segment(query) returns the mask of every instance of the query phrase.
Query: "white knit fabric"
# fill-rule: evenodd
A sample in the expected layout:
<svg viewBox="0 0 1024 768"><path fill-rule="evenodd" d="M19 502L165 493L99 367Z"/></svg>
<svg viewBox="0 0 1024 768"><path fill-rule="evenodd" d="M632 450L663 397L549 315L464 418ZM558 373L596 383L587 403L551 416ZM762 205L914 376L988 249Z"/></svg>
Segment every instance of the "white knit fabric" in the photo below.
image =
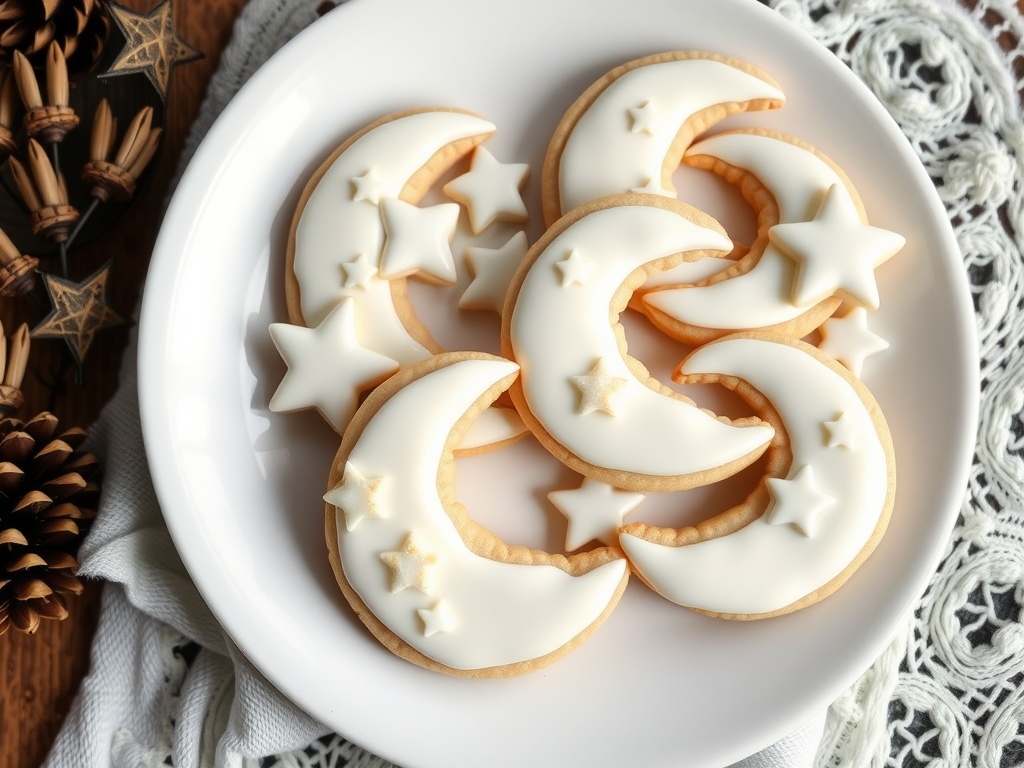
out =
<svg viewBox="0 0 1024 768"><path fill-rule="evenodd" d="M1017 362L1024 339L1024 125L1019 98L1024 88L1024 24L1012 0L975 0L970 14L944 0L775 0L769 4L827 45L871 87L906 133L934 181L956 231L975 299L981 348L982 394L979 440L966 500L943 563L895 642L857 684L824 714L772 747L737 764L743 768L932 768L964 766L1007 768L1024 764L1024 367ZM284 699L233 647L189 580L173 548L150 484L140 433L133 347L126 355L121 387L94 429L96 448L108 458L104 497L94 529L81 551L84 574L107 580L90 670L47 762L48 766L129 767L166 765L280 768L387 768L389 764L332 734ZM320 0L252 0L242 13L186 147L183 165L236 89L281 45L313 19Z"/></svg>

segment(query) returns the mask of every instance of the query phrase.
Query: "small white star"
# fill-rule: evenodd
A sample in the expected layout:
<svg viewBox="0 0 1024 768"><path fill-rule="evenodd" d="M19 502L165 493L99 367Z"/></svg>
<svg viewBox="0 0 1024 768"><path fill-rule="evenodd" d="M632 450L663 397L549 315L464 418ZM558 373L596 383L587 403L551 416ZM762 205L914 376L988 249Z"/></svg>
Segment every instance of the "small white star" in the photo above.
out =
<svg viewBox="0 0 1024 768"><path fill-rule="evenodd" d="M859 378L861 377L864 360L869 356L887 349L890 345L886 340L869 330L867 322L867 311L857 306L842 318L831 317L819 328L822 338L818 349L837 360Z"/></svg>
<svg viewBox="0 0 1024 768"><path fill-rule="evenodd" d="M858 435L857 427L847 411L842 411L835 420L822 422L827 434L826 445L830 447L840 447L851 449L856 447Z"/></svg>
<svg viewBox="0 0 1024 768"><path fill-rule="evenodd" d="M397 361L361 346L357 337L354 299L344 297L315 329L281 323L269 325L270 335L288 369L269 404L270 411L285 412L315 408L339 434L344 431L358 404L358 393L377 385L399 368Z"/></svg>
<svg viewBox="0 0 1024 768"><path fill-rule="evenodd" d="M384 184L374 169L370 169L363 176L350 178L353 194L352 201L367 201L378 206L384 191Z"/></svg>
<svg viewBox="0 0 1024 768"><path fill-rule="evenodd" d="M385 479L381 477L366 478L351 462L346 462L342 482L323 496L324 500L344 513L347 531L352 532L361 521L368 518L379 519L387 517L387 507L382 505L380 496L385 485Z"/></svg>
<svg viewBox="0 0 1024 768"><path fill-rule="evenodd" d="M603 358L599 358L587 374L570 377L571 381L579 391L581 395L577 413L584 415L597 411L601 411L612 416L616 415L616 400L628 379L613 377L606 369Z"/></svg>
<svg viewBox="0 0 1024 768"><path fill-rule="evenodd" d="M811 466L804 464L792 479L767 478L767 484L773 503L767 513L766 521L772 525L791 524L807 537L812 537L817 533L820 514L836 503L835 499L823 493L817 488Z"/></svg>
<svg viewBox="0 0 1024 768"><path fill-rule="evenodd" d="M642 132L652 136L656 134L659 121L659 114L651 101L646 101L639 107L629 109L628 113L630 121L630 133Z"/></svg>
<svg viewBox="0 0 1024 768"><path fill-rule="evenodd" d="M579 488L549 492L548 499L567 518L568 524L565 545L566 551L574 551L590 541L596 540L610 546L618 544L618 530L623 525L624 517L636 507L645 498L643 494L628 492L590 478L585 478Z"/></svg>
<svg viewBox="0 0 1024 768"><path fill-rule="evenodd" d="M778 224L769 230L769 240L798 264L792 299L796 306L810 306L834 295L866 308L877 309L880 302L873 270L902 248L906 240L901 235L863 223L852 197L844 184L834 184L829 189L812 221Z"/></svg>
<svg viewBox="0 0 1024 768"><path fill-rule="evenodd" d="M440 632L451 632L456 628L457 623L449 605L444 600L440 600L428 609L417 609L417 613L423 623L423 631L425 638Z"/></svg>
<svg viewBox="0 0 1024 768"><path fill-rule="evenodd" d="M442 190L449 197L466 206L472 232L477 235L495 221L525 222L529 216L521 194L521 190L529 174L529 164L507 164L498 162L491 153L479 145L474 151L470 171L447 183Z"/></svg>
<svg viewBox="0 0 1024 768"><path fill-rule="evenodd" d="M380 558L392 571L392 580L390 591L394 594L410 586L428 595L433 592L436 575L435 570L439 560L437 555L423 551L416 539L414 534L410 532L403 543L401 550L380 553Z"/></svg>
<svg viewBox="0 0 1024 768"><path fill-rule="evenodd" d="M586 287L593 265L579 253L578 249L572 249L566 259L555 264L561 275L561 285L565 287L576 284Z"/></svg>
<svg viewBox="0 0 1024 768"><path fill-rule="evenodd" d="M369 262L365 254L361 254L353 261L340 264L344 274L343 288L360 288L363 290L367 290L372 279L377 275L378 271L376 267Z"/></svg>
<svg viewBox="0 0 1024 768"><path fill-rule="evenodd" d="M381 259L380 274L387 279L403 277L416 273L420 278L449 285L456 280L456 272L450 244L456 228L459 209L458 205L451 203L421 208L396 198L384 198L381 203L382 221L387 235Z"/></svg>
<svg viewBox="0 0 1024 768"><path fill-rule="evenodd" d="M651 194L664 197L675 198L675 193L663 187L661 183L661 179L656 177L651 177L644 186L631 189L631 192L639 194Z"/></svg>
<svg viewBox="0 0 1024 768"><path fill-rule="evenodd" d="M528 244L525 232L518 232L498 249L475 247L467 248L465 255L468 264L473 275L473 279L460 298L458 306L464 309L475 309L492 310L501 314L510 282L518 267L527 253Z"/></svg>

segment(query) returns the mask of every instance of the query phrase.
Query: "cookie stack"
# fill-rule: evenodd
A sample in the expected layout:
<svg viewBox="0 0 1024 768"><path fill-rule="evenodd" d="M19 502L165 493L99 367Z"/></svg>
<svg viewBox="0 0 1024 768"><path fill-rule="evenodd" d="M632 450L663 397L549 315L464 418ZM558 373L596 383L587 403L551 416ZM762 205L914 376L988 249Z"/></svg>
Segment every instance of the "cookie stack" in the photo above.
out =
<svg viewBox="0 0 1024 768"><path fill-rule="evenodd" d="M476 236L500 222L519 226L528 216L521 196L529 167L497 160L483 145L496 127L477 115L451 108L402 111L382 118L345 140L308 181L295 212L287 250L286 289L289 321L269 328L288 369L269 406L276 411L317 409L343 438L326 485L326 541L339 586L358 617L389 650L424 667L467 677L509 676L536 670L575 649L613 611L632 574L674 604L727 619L774 617L810 605L840 587L872 551L885 530L896 493L893 445L882 412L859 376L864 357L887 346L867 328L867 315L880 304L874 271L905 244L902 236L870 225L853 184L840 168L800 139L762 129L704 134L728 114L783 107L785 95L769 76L745 62L705 52L675 51L639 58L607 72L569 107L550 140L540 180L545 232L531 247L520 231L493 247L469 247L465 258L473 277L458 306L501 313L500 355L441 348L414 309L407 279L450 286L458 274L451 242L462 220ZM581 477L579 488L553 491L549 498L570 520L567 555L510 545L478 523L455 499L455 457L501 447L527 434ZM619 315L628 309L644 314L659 331L692 347L672 379L730 389L749 407L749 415L733 420L711 412L655 378L629 351ZM651 492L680 491L726 480L760 459L765 475L743 502L680 530L622 519ZM676 198L672 177L681 162L718 174L737 187L757 213L758 235L748 247L736 247L716 219ZM424 196L437 185L450 201L426 206ZM579 551L595 537L603 544Z"/></svg>

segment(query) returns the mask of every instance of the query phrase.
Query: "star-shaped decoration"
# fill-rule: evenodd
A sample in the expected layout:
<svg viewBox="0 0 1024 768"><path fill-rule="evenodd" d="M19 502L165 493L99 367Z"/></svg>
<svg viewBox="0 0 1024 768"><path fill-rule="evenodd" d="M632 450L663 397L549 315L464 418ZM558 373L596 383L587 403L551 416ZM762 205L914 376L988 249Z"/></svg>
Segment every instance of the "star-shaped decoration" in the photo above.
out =
<svg viewBox="0 0 1024 768"><path fill-rule="evenodd" d="M840 447L850 449L855 448L858 440L858 431L857 426L848 412L844 411L839 414L835 420L822 422L826 435L826 447Z"/></svg>
<svg viewBox="0 0 1024 768"><path fill-rule="evenodd" d="M819 345L820 350L837 360L860 379L865 358L889 348L889 343L868 328L866 309L856 307L842 317L829 318L819 329L822 339Z"/></svg>
<svg viewBox="0 0 1024 768"><path fill-rule="evenodd" d="M271 412L286 412L315 408L338 433L342 433L356 410L359 393L378 384L400 368L393 359L360 346L356 330L355 299L344 297L316 328L308 328L281 323L270 324L269 329L272 339L288 369L269 404Z"/></svg>
<svg viewBox="0 0 1024 768"><path fill-rule="evenodd" d="M467 248L465 258L474 277L459 300L459 308L491 310L501 314L509 285L513 276L528 251L528 242L524 232L517 232L504 245L497 249L474 247Z"/></svg>
<svg viewBox="0 0 1024 768"><path fill-rule="evenodd" d="M899 234L863 223L852 197L844 184L834 184L828 190L812 221L777 224L769 229L769 239L784 253L798 263L791 301L797 306L811 306L834 294L860 307L877 309L880 302L873 270L902 248L906 239Z"/></svg>
<svg viewBox="0 0 1024 768"><path fill-rule="evenodd" d="M424 551L413 533L409 532L400 550L381 553L380 558L392 571L392 581L390 589L392 593L411 587L429 595L433 592L436 576L436 567L439 561L437 555Z"/></svg>
<svg viewBox="0 0 1024 768"><path fill-rule="evenodd" d="M675 198L675 193L664 188L659 177L651 177L644 186L631 189L631 192L639 194L651 194L664 197Z"/></svg>
<svg viewBox="0 0 1024 768"><path fill-rule="evenodd" d="M415 273L424 279L445 284L453 284L456 278L456 271L450 245L457 223L459 208L457 204L449 203L421 208L396 198L382 198L380 206L386 238L381 259L380 274L387 279L404 277Z"/></svg>
<svg viewBox="0 0 1024 768"><path fill-rule="evenodd" d="M495 221L525 222L529 216L520 191L529 176L529 164L502 164L484 147L478 146L474 151L469 171L444 185L443 192L452 199L466 206L472 232L477 235Z"/></svg>
<svg viewBox="0 0 1024 768"><path fill-rule="evenodd" d="M577 249L572 249L566 259L555 264L561 275L561 286L566 287L575 284L586 286L593 266L591 262L581 255Z"/></svg>
<svg viewBox="0 0 1024 768"><path fill-rule="evenodd" d="M124 47L103 77L140 72L144 73L156 89L162 100L166 101L171 72L178 65L202 58L203 54L177 35L174 29L172 0L164 0L146 14L139 14L108 0L105 5L111 17L125 39Z"/></svg>
<svg viewBox="0 0 1024 768"><path fill-rule="evenodd" d="M369 262L365 254L360 254L354 261L342 263L341 266L344 276L343 287L347 289L352 288L359 288L363 290L367 290L372 279L377 276L378 272L377 268Z"/></svg>
<svg viewBox="0 0 1024 768"><path fill-rule="evenodd" d="M578 410L579 415L585 415L596 411L600 411L612 416L617 415L616 404L617 398L628 379L611 376L606 367L603 358L599 358L587 374L569 377L571 381L581 394Z"/></svg>
<svg viewBox="0 0 1024 768"><path fill-rule="evenodd" d="M456 628L457 622L449 604L443 600L439 600L430 609L418 609L417 613L423 623L423 631L425 638L440 632L451 632Z"/></svg>
<svg viewBox="0 0 1024 768"><path fill-rule="evenodd" d="M578 489L549 492L548 499L567 518L568 524L565 545L566 551L574 551L594 539L612 547L618 543L618 530L622 527L625 516L645 499L643 494L624 491L602 482L586 477Z"/></svg>
<svg viewBox="0 0 1024 768"><path fill-rule="evenodd" d="M652 102L648 100L638 107L628 109L628 114L630 122L630 133L642 132L652 136L656 134L660 117L659 113Z"/></svg>
<svg viewBox="0 0 1024 768"><path fill-rule="evenodd" d="M349 532L354 531L360 522L365 519L382 519L388 516L387 506L382 503L381 494L386 485L384 477L366 477L350 462L346 462L342 482L323 496L325 501L334 506L344 514L346 527Z"/></svg>
<svg viewBox="0 0 1024 768"><path fill-rule="evenodd" d="M381 197L384 193L384 185L377 173L376 170L372 168L361 176L351 178L350 181L352 187L353 201L367 201L375 205L379 205Z"/></svg>
<svg viewBox="0 0 1024 768"><path fill-rule="evenodd" d="M125 324L125 319L106 304L106 290L111 263L109 262L79 284L51 274L41 274L53 310L31 331L31 338L59 338L65 341L77 364L81 365L98 332L105 329Z"/></svg>
<svg viewBox="0 0 1024 768"><path fill-rule="evenodd" d="M768 489L773 503L768 511L766 521L772 525L791 524L808 538L813 537L818 530L820 514L836 503L835 499L821 492L817 487L811 465L803 465L792 479L767 478Z"/></svg>

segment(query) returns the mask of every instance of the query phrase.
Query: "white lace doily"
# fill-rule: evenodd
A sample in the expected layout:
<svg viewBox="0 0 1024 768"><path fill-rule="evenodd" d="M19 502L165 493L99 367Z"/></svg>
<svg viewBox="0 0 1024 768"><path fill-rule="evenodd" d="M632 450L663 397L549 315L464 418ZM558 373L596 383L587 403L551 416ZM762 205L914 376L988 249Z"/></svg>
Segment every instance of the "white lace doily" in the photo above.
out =
<svg viewBox="0 0 1024 768"><path fill-rule="evenodd" d="M903 633L858 683L832 706L818 759L821 768L932 768L966 766L1005 768L1024 765L1024 401L1024 365L1017 363L1024 340L1024 125L1020 101L1024 88L1024 21L1013 0L873 0L772 0L769 4L829 47L865 81L901 126L931 176L954 226L972 289L977 316L982 381L981 418L975 460L961 514L944 559ZM211 121L254 68L313 17L317 3L286 0L254 0L236 31L236 44L229 50L200 120ZM390 765L336 736L323 739L305 749L263 760L264 768L385 768Z"/></svg>

